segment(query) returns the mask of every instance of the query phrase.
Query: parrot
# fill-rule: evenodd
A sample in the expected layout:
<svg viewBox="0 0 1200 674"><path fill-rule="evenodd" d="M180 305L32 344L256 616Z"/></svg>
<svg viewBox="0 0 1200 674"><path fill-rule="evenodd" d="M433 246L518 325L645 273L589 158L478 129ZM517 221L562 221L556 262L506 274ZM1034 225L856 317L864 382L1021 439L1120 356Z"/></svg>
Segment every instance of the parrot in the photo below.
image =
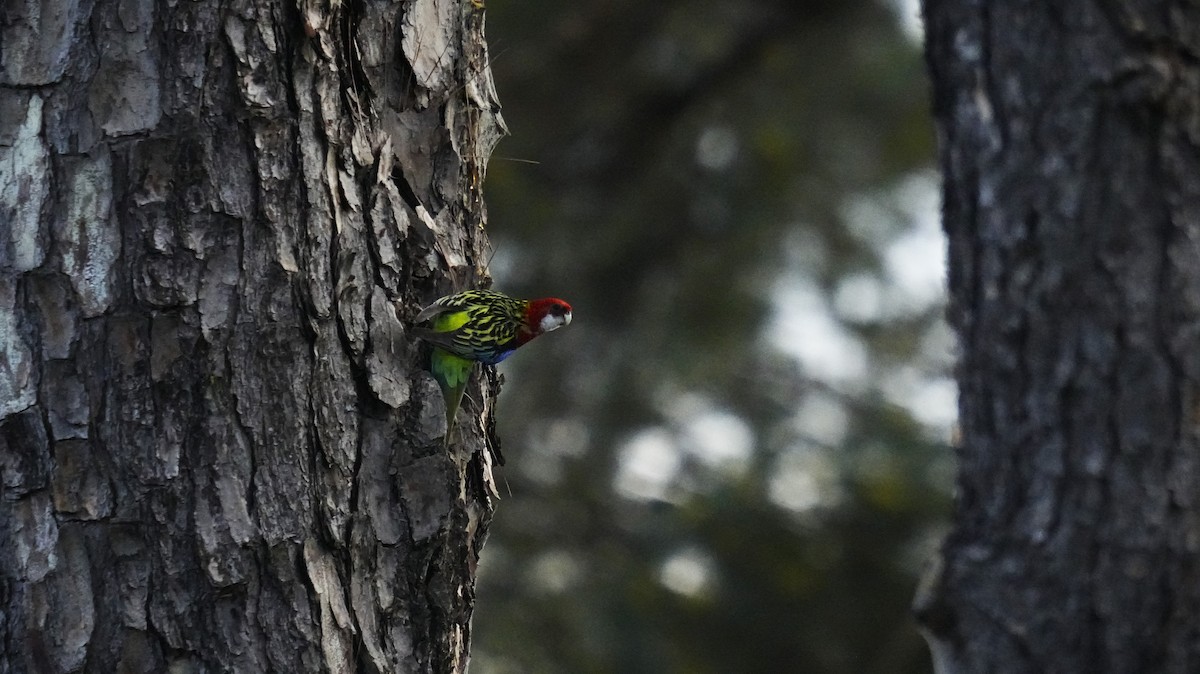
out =
<svg viewBox="0 0 1200 674"><path fill-rule="evenodd" d="M515 299L496 291L484 290L468 290L440 298L419 312L414 321L418 325L429 321L430 328L415 327L412 334L432 345L430 364L431 373L440 386L445 401L447 428L444 443L449 445L454 420L475 362L493 366L504 360L517 349L540 335L570 324L572 317L572 307L558 297L529 300Z"/></svg>

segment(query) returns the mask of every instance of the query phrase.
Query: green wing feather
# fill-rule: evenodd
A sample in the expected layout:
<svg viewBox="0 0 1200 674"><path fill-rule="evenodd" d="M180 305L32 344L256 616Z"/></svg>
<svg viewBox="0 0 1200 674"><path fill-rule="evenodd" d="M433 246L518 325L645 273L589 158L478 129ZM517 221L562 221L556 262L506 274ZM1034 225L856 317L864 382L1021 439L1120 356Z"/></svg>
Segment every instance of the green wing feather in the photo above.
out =
<svg viewBox="0 0 1200 674"><path fill-rule="evenodd" d="M445 436L445 444L449 445L455 417L460 405L467 384L470 378L473 362L450 353L439 347L434 347L431 356L431 372L441 388L445 404L447 428Z"/></svg>

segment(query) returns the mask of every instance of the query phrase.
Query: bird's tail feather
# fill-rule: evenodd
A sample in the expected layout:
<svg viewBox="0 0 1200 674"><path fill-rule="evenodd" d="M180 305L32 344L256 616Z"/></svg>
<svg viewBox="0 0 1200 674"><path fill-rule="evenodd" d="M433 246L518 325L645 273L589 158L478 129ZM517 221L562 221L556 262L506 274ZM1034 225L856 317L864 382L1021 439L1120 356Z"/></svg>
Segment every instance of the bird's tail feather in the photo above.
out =
<svg viewBox="0 0 1200 674"><path fill-rule="evenodd" d="M446 421L447 425L444 444L449 446L454 426L454 420L461 403L470 376L473 362L450 353L436 346L431 353L431 371L442 390L446 411Z"/></svg>

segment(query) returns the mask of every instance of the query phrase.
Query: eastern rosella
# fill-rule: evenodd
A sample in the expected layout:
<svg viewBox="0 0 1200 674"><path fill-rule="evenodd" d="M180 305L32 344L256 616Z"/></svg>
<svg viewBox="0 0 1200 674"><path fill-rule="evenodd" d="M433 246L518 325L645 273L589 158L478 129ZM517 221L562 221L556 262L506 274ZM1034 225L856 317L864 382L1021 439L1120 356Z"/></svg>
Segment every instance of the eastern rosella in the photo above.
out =
<svg viewBox="0 0 1200 674"><path fill-rule="evenodd" d="M413 332L419 338L432 344L431 372L440 386L445 400L447 427L445 441L448 445L454 420L475 361L493 366L511 355L516 349L540 335L571 323L571 306L561 299L547 298L532 300L513 299L499 292L483 290L469 290L440 298L416 315L415 323L431 322L431 328L415 328Z"/></svg>

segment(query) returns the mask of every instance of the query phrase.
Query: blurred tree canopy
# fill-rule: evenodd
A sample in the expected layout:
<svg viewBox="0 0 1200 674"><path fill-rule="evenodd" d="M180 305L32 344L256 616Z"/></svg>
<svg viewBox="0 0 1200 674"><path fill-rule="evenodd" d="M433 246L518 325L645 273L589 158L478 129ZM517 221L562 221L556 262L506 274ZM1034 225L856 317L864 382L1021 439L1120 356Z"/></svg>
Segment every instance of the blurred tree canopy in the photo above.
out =
<svg viewBox="0 0 1200 674"><path fill-rule="evenodd" d="M948 508L952 456L946 442L955 407L949 368L952 339L943 322L943 261L926 87L912 5L881 2L735 0L495 2L488 5L488 36L505 117L512 132L492 157L486 187L497 287L518 296L560 295L574 305L576 322L508 361L499 411L511 495L501 501L482 563L472 671L482 674L517 672L927 672L929 659L907 613L918 571L938 540Z"/></svg>

